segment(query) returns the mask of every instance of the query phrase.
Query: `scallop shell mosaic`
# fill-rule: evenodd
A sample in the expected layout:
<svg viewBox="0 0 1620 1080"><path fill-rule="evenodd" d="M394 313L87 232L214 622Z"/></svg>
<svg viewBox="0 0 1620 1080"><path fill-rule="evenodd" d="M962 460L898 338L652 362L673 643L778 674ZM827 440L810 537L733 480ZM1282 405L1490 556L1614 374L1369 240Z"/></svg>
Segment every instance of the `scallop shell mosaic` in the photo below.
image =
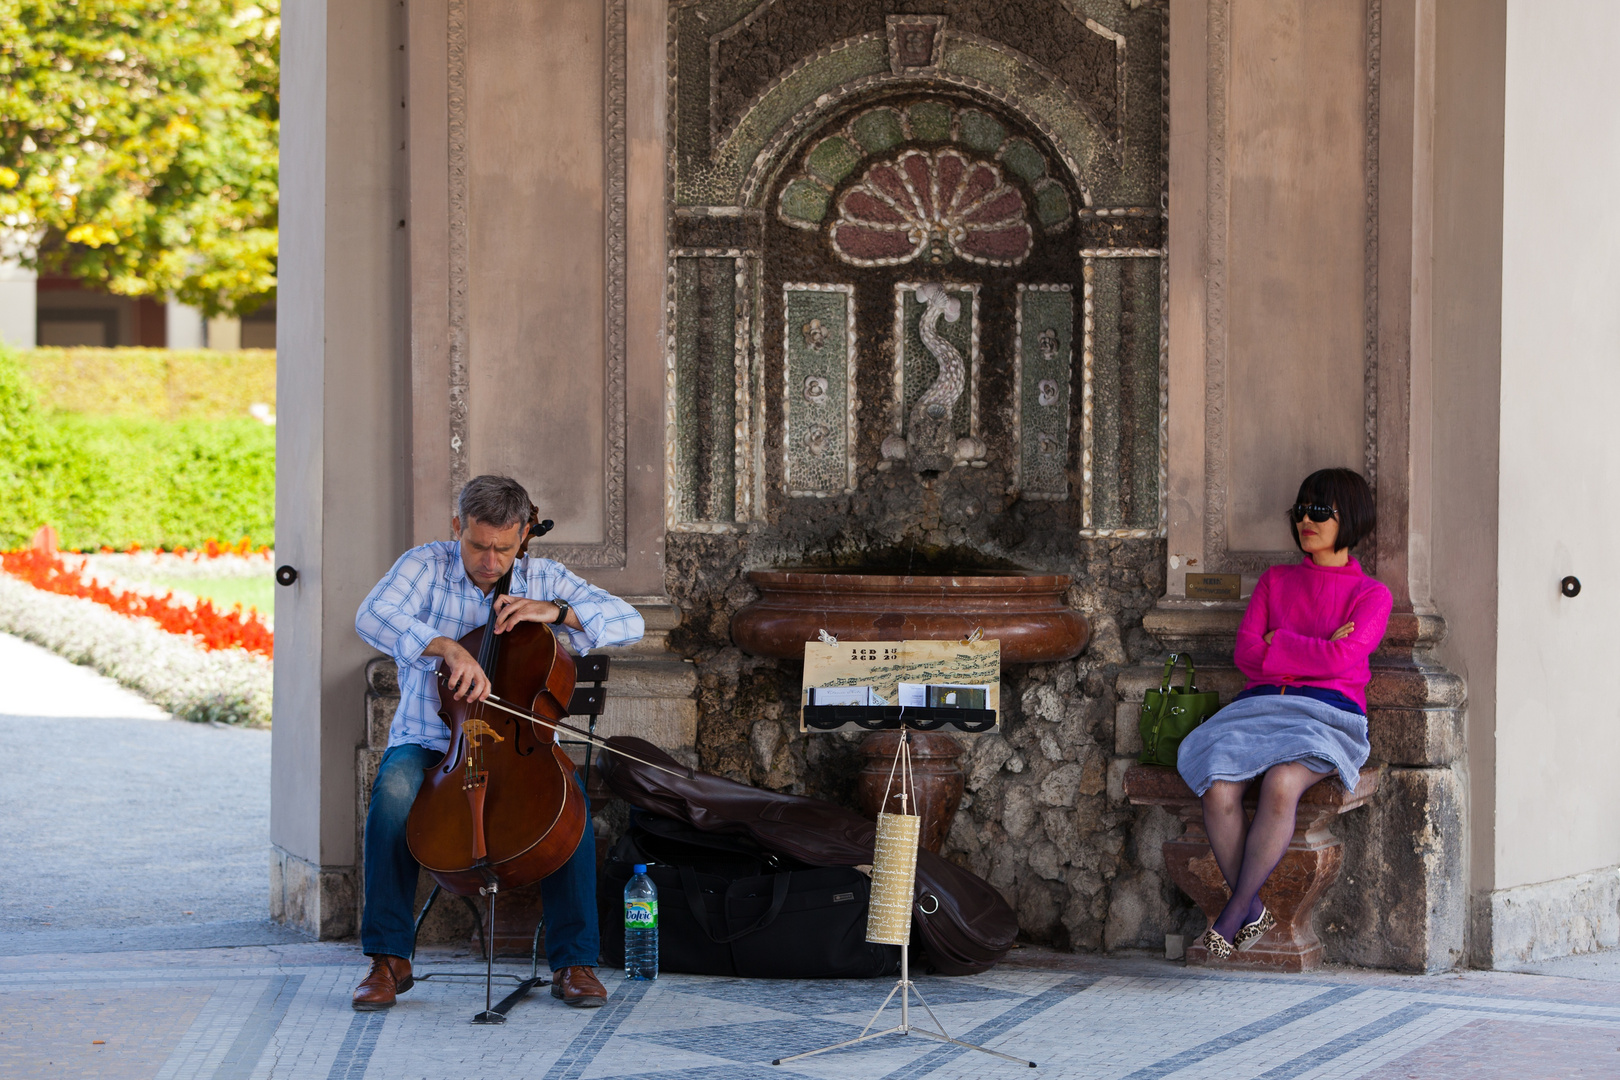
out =
<svg viewBox="0 0 1620 1080"><path fill-rule="evenodd" d="M1023 261L1032 248L1033 238L1022 193L1004 181L998 167L970 158L952 147L930 152L914 149L869 167L860 182L838 198L838 219L830 228L830 242L839 258L859 266L900 265L920 258L937 266L958 257L989 266L1013 266Z"/></svg>

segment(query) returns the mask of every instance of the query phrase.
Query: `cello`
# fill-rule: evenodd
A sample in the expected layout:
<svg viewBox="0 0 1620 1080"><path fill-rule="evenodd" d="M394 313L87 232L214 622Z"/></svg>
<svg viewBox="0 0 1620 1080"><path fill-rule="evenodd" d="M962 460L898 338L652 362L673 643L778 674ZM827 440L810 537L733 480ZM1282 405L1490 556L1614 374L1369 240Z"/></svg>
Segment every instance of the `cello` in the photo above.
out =
<svg viewBox="0 0 1620 1080"><path fill-rule="evenodd" d="M574 854L587 826L585 802L573 762L554 738L532 723L535 718L555 722L566 716L575 680L575 664L550 627L526 620L497 635L494 601L508 592L513 571L510 567L491 590L491 613L486 625L463 636L459 643L474 655L489 680L493 702L514 704L530 715L482 701L456 700L448 691L446 671L438 672L442 719L450 730L450 745L443 759L427 771L407 820L407 844L413 856L445 890L459 895L488 894L533 883L556 871Z"/></svg>

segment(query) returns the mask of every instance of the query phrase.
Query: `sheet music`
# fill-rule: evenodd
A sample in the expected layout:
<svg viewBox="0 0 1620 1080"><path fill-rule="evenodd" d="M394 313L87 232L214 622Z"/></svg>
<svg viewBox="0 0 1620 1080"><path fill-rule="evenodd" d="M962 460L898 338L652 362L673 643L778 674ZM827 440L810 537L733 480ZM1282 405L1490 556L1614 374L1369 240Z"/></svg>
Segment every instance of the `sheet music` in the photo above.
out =
<svg viewBox="0 0 1620 1080"><path fill-rule="evenodd" d="M999 729L1000 652L998 640L962 641L913 640L884 642L841 642L833 645L818 641L806 642L802 705L808 701L808 688L820 686L869 686L891 705L898 704L898 683L903 682L990 686L988 707L996 711Z"/></svg>

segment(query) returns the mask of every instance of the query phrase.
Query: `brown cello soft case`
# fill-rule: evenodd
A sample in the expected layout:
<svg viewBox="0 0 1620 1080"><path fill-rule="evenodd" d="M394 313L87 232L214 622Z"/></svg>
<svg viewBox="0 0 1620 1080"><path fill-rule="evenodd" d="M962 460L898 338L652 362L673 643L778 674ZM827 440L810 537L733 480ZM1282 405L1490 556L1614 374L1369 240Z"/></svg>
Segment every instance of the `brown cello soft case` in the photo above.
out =
<svg viewBox="0 0 1620 1080"><path fill-rule="evenodd" d="M749 836L762 847L813 866L862 866L873 861L875 824L859 814L818 799L763 790L704 773L695 773L688 778L673 776L615 753L599 755L599 767L608 786L629 804L647 812L682 821L704 832ZM925 950L930 968L945 975L966 975L985 971L998 962L1012 946L1017 932L1016 914L989 882L924 849L919 849L913 907L913 943ZM606 742L644 761L683 771L685 767L645 740L620 736Z"/></svg>

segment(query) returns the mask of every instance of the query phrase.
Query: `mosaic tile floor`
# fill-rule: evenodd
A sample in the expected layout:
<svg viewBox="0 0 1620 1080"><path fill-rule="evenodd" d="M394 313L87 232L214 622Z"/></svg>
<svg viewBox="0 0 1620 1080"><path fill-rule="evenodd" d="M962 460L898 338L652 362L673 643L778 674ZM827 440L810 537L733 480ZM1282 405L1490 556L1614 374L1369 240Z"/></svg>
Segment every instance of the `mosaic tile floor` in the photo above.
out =
<svg viewBox="0 0 1620 1080"><path fill-rule="evenodd" d="M1037 1072L932 1040L894 1036L775 1068L769 1061L856 1036L889 989L890 982L765 982L667 975L653 985L607 980L613 997L600 1011L567 1010L542 990L514 1007L505 1027L477 1027L467 1023L482 1002L481 986L435 981L420 983L387 1013L354 1014L347 999L365 966L353 946L297 944L165 952L82 953L0 957L0 1075L10 1080L65 1077L215 1078L219 1080L506 1077L667 1080L1061 1077L1127 1080L1218 1078L1515 1078L1620 1076L1620 986L1610 982L1491 972L1415 978L1347 970L1288 977L1208 972L1154 960L1074 957L1023 949L991 973L962 979L922 978L918 984L940 1019L955 1036L1040 1062ZM424 957L420 970L468 965L470 959L443 952Z"/></svg>

